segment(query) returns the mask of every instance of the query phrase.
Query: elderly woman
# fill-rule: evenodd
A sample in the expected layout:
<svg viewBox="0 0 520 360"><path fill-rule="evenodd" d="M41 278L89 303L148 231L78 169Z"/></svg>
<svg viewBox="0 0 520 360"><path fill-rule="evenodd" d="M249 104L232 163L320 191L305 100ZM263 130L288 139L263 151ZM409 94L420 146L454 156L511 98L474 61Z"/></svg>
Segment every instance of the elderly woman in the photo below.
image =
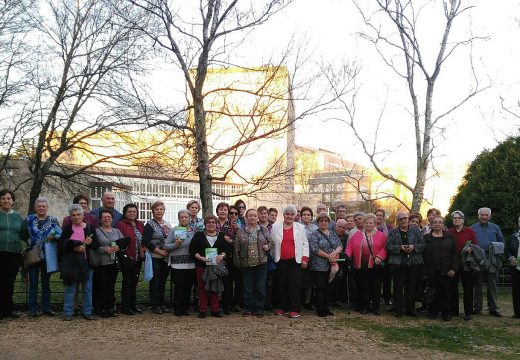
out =
<svg viewBox="0 0 520 360"><path fill-rule="evenodd" d="M459 259L459 267L452 279L450 288L451 298L451 314L458 317L459 311L459 276L461 280L463 289L464 316L464 320L468 321L472 319L473 303L473 288L479 276L479 271L475 269L464 267L463 254L471 254L473 249L478 251L477 239L473 230L469 227L464 226L464 215L461 211L457 210L451 213L451 219L453 224L452 228L448 229L448 233L454 237L456 241L457 251ZM473 247L469 245L470 243Z"/></svg>
<svg viewBox="0 0 520 360"><path fill-rule="evenodd" d="M409 216L407 212L398 212L397 217L398 227L390 231L386 244L386 248L388 256L387 264L391 271L394 282L394 306L397 317L402 317L403 312L408 316L417 317L415 309L415 298L421 267L424 262L422 253L425 247L421 232L418 227L413 227L409 226Z"/></svg>
<svg viewBox="0 0 520 360"><path fill-rule="evenodd" d="M363 216L362 230L357 231L348 242L347 248L345 253L352 261L355 272L355 276L358 295L358 303L357 307L361 314L366 314L370 310L375 315L380 315L380 302L382 275L381 270L388 255L385 248L386 242L386 236L376 228L376 223L377 219L375 215L370 213Z"/></svg>
<svg viewBox="0 0 520 360"><path fill-rule="evenodd" d="M152 214L153 218L144 226L143 243L150 253L152 257L153 273L153 277L149 283L149 293L152 310L155 314L169 313L172 310L167 309L164 302L165 292L165 287L169 271L169 268L166 260L170 253L164 249L165 241L173 227L168 222L164 220L165 206L162 201L155 201L151 206Z"/></svg>
<svg viewBox="0 0 520 360"><path fill-rule="evenodd" d="M121 302L122 307L121 312L127 315L133 315L142 312L136 305L136 290L139 280L139 276L141 269L142 260L144 256L142 241L144 230L144 223L137 219L138 215L138 208L136 204L126 204L123 208L123 218L117 223L116 228L121 232L123 236L129 238L130 242L124 253L131 261L127 262L127 265L121 267L123 277L121 291Z"/></svg>
<svg viewBox="0 0 520 360"><path fill-rule="evenodd" d="M124 237L122 233L117 229L112 227L112 211L103 209L99 213L101 226L95 230L98 239L99 247L97 250L100 260L99 267L96 268L94 275L94 281L96 285L99 296L100 315L104 318L116 316L114 310L114 299L115 287L118 271L116 260L116 254L119 250L119 246L115 243Z"/></svg>
<svg viewBox="0 0 520 360"><path fill-rule="evenodd" d="M383 280L382 278L383 293L383 297L386 305L391 305L392 289L391 290L392 277L390 269L386 267L382 271ZM389 232L393 229L392 225L386 223L386 213L384 209L377 209L374 213L377 218L376 226L378 230L383 232L388 239Z"/></svg>
<svg viewBox="0 0 520 360"><path fill-rule="evenodd" d="M242 271L243 287L244 316L252 315L263 316L264 308L266 297L267 263L268 257L267 255L274 245L269 232L258 224L258 217L257 210L250 209L245 212L246 226L238 231L234 243L234 261L237 267Z"/></svg>
<svg viewBox="0 0 520 360"><path fill-rule="evenodd" d="M303 296L304 308L308 310L314 310L311 301L312 294L315 283L310 271L310 269L302 270L301 279L302 292ZM300 211L301 223L304 225L307 238L309 240L312 233L318 229L317 220L315 222L313 219L313 212L311 208L306 206L303 206Z"/></svg>
<svg viewBox="0 0 520 360"><path fill-rule="evenodd" d="M29 312L30 316L35 317L39 316L37 298L39 277L41 276L42 294L42 310L43 314L54 316L56 314L51 310L50 303L51 292L49 284L51 273L47 273L47 267L45 247L45 242L56 241L61 235L61 230L57 218L48 215L49 203L46 197L40 197L35 200L35 214L28 215L26 220L29 239L27 246L27 252L37 246L43 260L27 269L29 277Z"/></svg>
<svg viewBox="0 0 520 360"><path fill-rule="evenodd" d="M242 229L246 224L244 216L245 214L246 209L246 205L244 201L240 199L239 199L235 202L234 206L239 210L239 214L238 223Z"/></svg>
<svg viewBox="0 0 520 360"><path fill-rule="evenodd" d="M434 320L440 310L442 314L443 320L447 321L451 320L451 311L450 306L451 302L450 283L458 268L458 255L456 241L449 233L444 231L444 220L442 216L434 216L431 221L431 232L424 236L426 247L424 254L426 271L429 281L435 290L436 295L435 300L429 310L429 317Z"/></svg>
<svg viewBox="0 0 520 360"><path fill-rule="evenodd" d="M228 219L228 215L230 212L230 208L228 204L224 202L220 202L217 206L216 210L218 219L217 226L217 231L224 234L224 238L226 242L225 250L227 258L226 267L228 271L228 275L223 279L224 287L224 291L222 295L222 307L225 315L230 315L232 310L239 310L242 302L242 282L240 270L234 265L233 256L233 246L235 235L239 228L238 224L234 223ZM235 207L232 211L234 220L237 220L239 212Z"/></svg>
<svg viewBox="0 0 520 360"><path fill-rule="evenodd" d="M308 240L305 231L305 227L301 224L294 221L297 211L295 205L288 205L283 210L283 222L274 224L271 233L274 243L274 249L273 253L274 259L278 264L278 288L280 299L280 308L275 311L275 315L283 315L287 314L290 318L298 318L300 315L300 293L301 269L308 268L309 250Z"/></svg>
<svg viewBox="0 0 520 360"><path fill-rule="evenodd" d="M79 204L73 204L69 206L70 223L63 227L63 231L59 241L60 271L60 276L63 280L64 288L64 319L70 322L74 313L74 300L79 284L81 284L83 293L82 306L83 317L88 320L93 320L92 316L92 287L94 270L89 265L89 259L91 255L89 250L96 251L99 246L95 229L92 225L84 222L84 210Z"/></svg>
<svg viewBox="0 0 520 360"><path fill-rule="evenodd" d="M179 224L172 229L165 241L164 249L169 252L168 264L172 269L172 274L174 285L174 314L177 316L190 316L189 310L191 291L195 277L195 265L193 257L189 254L189 249L192 238L194 234L189 227L189 220L190 214L188 210L184 209L178 211L178 218Z"/></svg>
<svg viewBox="0 0 520 360"><path fill-rule="evenodd" d="M208 297L211 305L211 315L218 318L223 317L219 310L219 294L214 291L207 291L205 282L203 276L206 266L214 266L222 261L226 257L225 248L227 243L224 239L225 234L216 230L218 220L215 216L211 215L204 218L204 222L205 230L195 233L189 247L190 254L195 260L196 268L197 289L199 300L199 318L205 318L208 305ZM216 254L213 260L213 254Z"/></svg>
<svg viewBox="0 0 520 360"><path fill-rule="evenodd" d="M22 248L21 241L27 241L27 228L23 219L18 213L13 210L13 206L15 199L15 193L5 188L0 191L0 319L6 317L17 318L20 316L13 311L13 299L14 283L16 278L22 261Z"/></svg>
<svg viewBox="0 0 520 360"><path fill-rule="evenodd" d="M512 235L509 242L507 243L506 252L511 268L512 291L513 309L514 313L513 318L520 319L520 245L520 216L517 221L519 228L519 230Z"/></svg>
<svg viewBox="0 0 520 360"><path fill-rule="evenodd" d="M186 207L190 214L189 223L190 230L193 232L202 231L204 230L203 220L199 217L198 216L199 211L200 213L201 208L200 204L198 200L192 200L188 202Z"/></svg>
<svg viewBox="0 0 520 360"><path fill-rule="evenodd" d="M329 310L330 294L329 279L331 268L331 264L335 264L338 257L342 249L341 243L335 231L329 231L328 227L331 219L327 213L323 212L318 214L316 220L318 224L318 229L313 232L309 238L309 245L311 257L309 267L313 281L316 287L316 312L319 317L333 316L333 313Z"/></svg>

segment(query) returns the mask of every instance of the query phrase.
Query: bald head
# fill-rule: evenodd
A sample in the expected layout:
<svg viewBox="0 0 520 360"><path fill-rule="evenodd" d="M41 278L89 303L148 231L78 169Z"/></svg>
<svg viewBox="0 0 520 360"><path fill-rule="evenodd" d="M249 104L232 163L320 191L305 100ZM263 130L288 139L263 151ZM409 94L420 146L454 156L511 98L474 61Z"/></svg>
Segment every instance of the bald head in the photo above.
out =
<svg viewBox="0 0 520 360"><path fill-rule="evenodd" d="M101 199L103 207L109 209L113 209L115 206L115 196L113 192L108 191L104 193Z"/></svg>

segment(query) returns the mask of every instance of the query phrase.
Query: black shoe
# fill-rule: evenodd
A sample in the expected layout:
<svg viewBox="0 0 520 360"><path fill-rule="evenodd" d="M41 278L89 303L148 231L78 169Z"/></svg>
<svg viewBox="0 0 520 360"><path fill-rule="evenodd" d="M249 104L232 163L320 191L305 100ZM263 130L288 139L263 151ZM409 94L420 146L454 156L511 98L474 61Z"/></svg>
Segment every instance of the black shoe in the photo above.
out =
<svg viewBox="0 0 520 360"><path fill-rule="evenodd" d="M235 306L230 309L234 312L241 312L242 310L240 306Z"/></svg>
<svg viewBox="0 0 520 360"><path fill-rule="evenodd" d="M396 312L395 316L398 318L402 318L403 314L404 313L399 312Z"/></svg>
<svg viewBox="0 0 520 360"><path fill-rule="evenodd" d="M317 312L317 314L319 317L323 317L323 318L327 317L327 314L324 312Z"/></svg>
<svg viewBox="0 0 520 360"><path fill-rule="evenodd" d="M206 317L206 313L201 312L198 314L198 318L201 318L202 319Z"/></svg>
<svg viewBox="0 0 520 360"><path fill-rule="evenodd" d="M253 315L260 318L264 317L264 313L259 312L255 312Z"/></svg>
<svg viewBox="0 0 520 360"><path fill-rule="evenodd" d="M411 317L418 317L417 313L414 311L408 311L404 313L406 314L404 315Z"/></svg>
<svg viewBox="0 0 520 360"><path fill-rule="evenodd" d="M334 313L330 312L332 311L327 310L326 312L325 310L325 314L328 316L334 316Z"/></svg>
<svg viewBox="0 0 520 360"><path fill-rule="evenodd" d="M498 317L502 317L502 316L498 311L494 310L493 311L489 311L489 313L491 316Z"/></svg>
<svg viewBox="0 0 520 360"><path fill-rule="evenodd" d="M40 315L37 311L33 311L32 313L31 311L29 316L35 318L39 317Z"/></svg>
<svg viewBox="0 0 520 360"><path fill-rule="evenodd" d="M174 315L178 317L181 317L183 315L180 311L176 310L174 310Z"/></svg>
<svg viewBox="0 0 520 360"><path fill-rule="evenodd" d="M184 316L190 316L191 314L189 311L185 310L186 311L182 311L181 314Z"/></svg>
<svg viewBox="0 0 520 360"><path fill-rule="evenodd" d="M375 310L374 312L373 310L373 315L377 315L376 316L382 315L381 314L380 310Z"/></svg>
<svg viewBox="0 0 520 360"><path fill-rule="evenodd" d="M472 320L472 315L464 315L463 318L463 320L468 321Z"/></svg>
<svg viewBox="0 0 520 360"><path fill-rule="evenodd" d="M57 315L57 313L51 310L47 311L45 311L44 310L43 315L49 316L53 316Z"/></svg>
<svg viewBox="0 0 520 360"><path fill-rule="evenodd" d="M5 314L4 313L4 317L9 317L15 319L19 318L21 316L18 313L14 312L10 312Z"/></svg>
<svg viewBox="0 0 520 360"><path fill-rule="evenodd" d="M231 315L231 311L228 309L224 309L226 310L223 310L224 315Z"/></svg>
<svg viewBox="0 0 520 360"><path fill-rule="evenodd" d="M91 316L93 315L88 315L84 314L83 317L85 320L90 321L96 320Z"/></svg>
<svg viewBox="0 0 520 360"><path fill-rule="evenodd" d="M366 309L361 309L360 312L360 314L367 314L368 312L368 310Z"/></svg>
<svg viewBox="0 0 520 360"><path fill-rule="evenodd" d="M143 312L143 310L137 307L134 307L130 309L134 312L134 313L139 314Z"/></svg>
<svg viewBox="0 0 520 360"><path fill-rule="evenodd" d="M152 310L154 314L162 314L163 312L161 308L159 307L154 307Z"/></svg>
<svg viewBox="0 0 520 360"><path fill-rule="evenodd" d="M109 316L107 311L100 311L99 315L103 318L108 318Z"/></svg>
<svg viewBox="0 0 520 360"><path fill-rule="evenodd" d="M520 314L516 314L512 315L512 318L519 319L520 319Z"/></svg>
<svg viewBox="0 0 520 360"><path fill-rule="evenodd" d="M117 315L114 310L109 310L108 312L107 310L108 317L117 317Z"/></svg>
<svg viewBox="0 0 520 360"><path fill-rule="evenodd" d="M222 314L219 312L211 312L211 316L214 317L218 318L222 318Z"/></svg>
<svg viewBox="0 0 520 360"><path fill-rule="evenodd" d="M171 313L172 311L172 310L164 306L162 307L161 308L162 312L165 313Z"/></svg>
<svg viewBox="0 0 520 360"><path fill-rule="evenodd" d="M309 310L314 310L314 306L311 304L309 303L304 305L304 309Z"/></svg>
<svg viewBox="0 0 520 360"><path fill-rule="evenodd" d="M72 315L65 315L63 319L65 321L72 321Z"/></svg>
<svg viewBox="0 0 520 360"><path fill-rule="evenodd" d="M133 310L129 309L122 309L121 312L123 314L128 315L132 316L130 315L135 315L135 312Z"/></svg>

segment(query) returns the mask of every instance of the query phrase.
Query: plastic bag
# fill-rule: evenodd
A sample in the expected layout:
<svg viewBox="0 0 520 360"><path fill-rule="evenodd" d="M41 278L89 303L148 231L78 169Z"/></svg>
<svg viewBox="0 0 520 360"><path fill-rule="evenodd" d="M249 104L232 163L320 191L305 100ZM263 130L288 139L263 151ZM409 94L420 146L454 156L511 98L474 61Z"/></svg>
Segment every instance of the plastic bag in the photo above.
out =
<svg viewBox="0 0 520 360"><path fill-rule="evenodd" d="M150 253L151 252L146 251L145 254L144 274L144 280L146 281L150 281L153 277L153 270L152 257Z"/></svg>

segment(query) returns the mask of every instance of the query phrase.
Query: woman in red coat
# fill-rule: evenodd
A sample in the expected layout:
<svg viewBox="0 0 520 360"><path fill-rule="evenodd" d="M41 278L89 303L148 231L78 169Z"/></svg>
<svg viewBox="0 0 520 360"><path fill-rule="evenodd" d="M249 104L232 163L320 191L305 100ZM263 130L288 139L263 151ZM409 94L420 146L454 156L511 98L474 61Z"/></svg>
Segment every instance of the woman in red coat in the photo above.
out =
<svg viewBox="0 0 520 360"><path fill-rule="evenodd" d="M361 314L365 314L371 311L376 315L380 315L380 299L382 280L382 271L387 254L385 248L386 242L386 238L385 234L376 228L377 217L373 214L365 214L363 220L363 230L356 232L348 242L347 248L345 252L350 259L355 270L355 277L358 290L358 300L357 309Z"/></svg>
<svg viewBox="0 0 520 360"><path fill-rule="evenodd" d="M130 238L130 243L125 252L125 255L134 261L127 262L122 269L123 278L121 291L122 307L122 313L128 315L132 315L143 312L136 305L136 288L138 284L142 261L144 254L142 246L142 237L144 230L144 225L142 221L137 220L138 212L137 204L126 204L123 209L123 219L118 222L116 226L124 236Z"/></svg>

